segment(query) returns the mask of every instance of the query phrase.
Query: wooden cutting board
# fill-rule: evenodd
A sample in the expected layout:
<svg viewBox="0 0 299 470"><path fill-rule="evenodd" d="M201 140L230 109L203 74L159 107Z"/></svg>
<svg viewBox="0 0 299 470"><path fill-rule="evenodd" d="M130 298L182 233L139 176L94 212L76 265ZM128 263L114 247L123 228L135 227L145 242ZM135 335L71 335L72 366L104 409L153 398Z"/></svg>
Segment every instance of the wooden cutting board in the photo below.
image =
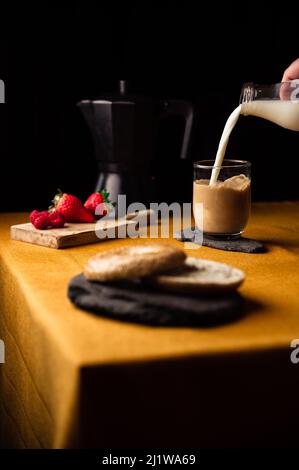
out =
<svg viewBox="0 0 299 470"><path fill-rule="evenodd" d="M152 211L139 211L137 218L135 214L128 214L126 218L115 220L108 220L96 223L67 223L63 228L43 230L38 230L30 223L15 225L11 226L11 239L44 246L57 249L93 243L99 242L108 238L109 234L114 234L114 238L118 238L118 230L122 227L126 227L131 224L135 224L137 219L142 225L146 225ZM100 228L104 238L98 238L96 231Z"/></svg>

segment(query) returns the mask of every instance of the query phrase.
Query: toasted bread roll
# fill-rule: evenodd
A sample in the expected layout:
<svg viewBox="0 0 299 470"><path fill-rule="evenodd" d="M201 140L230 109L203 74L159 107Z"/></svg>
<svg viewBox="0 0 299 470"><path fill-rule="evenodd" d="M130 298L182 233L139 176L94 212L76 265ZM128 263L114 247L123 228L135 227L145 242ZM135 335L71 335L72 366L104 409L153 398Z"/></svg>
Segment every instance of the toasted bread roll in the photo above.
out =
<svg viewBox="0 0 299 470"><path fill-rule="evenodd" d="M203 259L188 257L182 266L170 272L150 277L148 280L151 284L163 289L195 294L219 294L235 290L243 283L245 276L243 272L238 269L226 264Z"/></svg>
<svg viewBox="0 0 299 470"><path fill-rule="evenodd" d="M143 277L170 270L180 266L184 263L186 256L183 250L172 244L158 242L138 244L111 249L100 253L89 259L84 269L84 273L87 279L97 281L110 281Z"/></svg>

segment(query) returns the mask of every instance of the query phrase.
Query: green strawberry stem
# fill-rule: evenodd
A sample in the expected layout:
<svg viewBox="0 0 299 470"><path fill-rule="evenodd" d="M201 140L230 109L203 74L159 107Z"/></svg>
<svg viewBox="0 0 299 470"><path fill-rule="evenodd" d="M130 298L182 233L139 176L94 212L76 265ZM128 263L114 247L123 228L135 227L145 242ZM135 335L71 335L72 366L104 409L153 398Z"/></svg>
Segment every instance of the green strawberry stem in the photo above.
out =
<svg viewBox="0 0 299 470"><path fill-rule="evenodd" d="M97 192L102 195L103 198L103 202L106 203L111 203L109 196L111 194L105 189L103 189L100 191ZM116 206L116 203L112 203L112 205Z"/></svg>
<svg viewBox="0 0 299 470"><path fill-rule="evenodd" d="M57 193L54 198L52 202L53 202L54 206L56 207L56 206L63 195L63 192L59 189L57 189Z"/></svg>
<svg viewBox="0 0 299 470"><path fill-rule="evenodd" d="M63 195L63 194L62 190L58 188L57 191L57 192L52 201L52 205L49 206L48 211L49 212L54 212L59 201Z"/></svg>

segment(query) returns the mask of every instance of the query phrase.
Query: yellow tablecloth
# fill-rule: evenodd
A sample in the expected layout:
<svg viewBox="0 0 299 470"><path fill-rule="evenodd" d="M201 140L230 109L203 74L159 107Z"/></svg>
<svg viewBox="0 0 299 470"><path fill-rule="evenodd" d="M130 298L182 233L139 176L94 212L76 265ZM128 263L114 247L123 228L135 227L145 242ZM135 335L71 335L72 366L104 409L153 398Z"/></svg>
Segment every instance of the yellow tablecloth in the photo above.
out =
<svg viewBox="0 0 299 470"><path fill-rule="evenodd" d="M255 204L248 230L245 235L265 242L269 248L268 253L255 255L225 252L203 247L197 250L187 250L189 255L230 263L244 270L247 277L241 291L247 301L247 312L243 318L233 323L213 328L157 328L124 323L95 316L73 307L66 296L67 285L71 277L81 272L84 262L99 250L134 242L130 240L117 240L63 250L54 250L10 240L9 225L26 221L26 214L1 214L0 219L0 287L1 323L0 338L5 341L6 363L1 365L1 412L2 441L4 446L55 448L90 446L171 446L250 445L267 442L274 443L296 435L299 412L297 404L299 366L290 362L290 342L299 335L299 202Z"/></svg>

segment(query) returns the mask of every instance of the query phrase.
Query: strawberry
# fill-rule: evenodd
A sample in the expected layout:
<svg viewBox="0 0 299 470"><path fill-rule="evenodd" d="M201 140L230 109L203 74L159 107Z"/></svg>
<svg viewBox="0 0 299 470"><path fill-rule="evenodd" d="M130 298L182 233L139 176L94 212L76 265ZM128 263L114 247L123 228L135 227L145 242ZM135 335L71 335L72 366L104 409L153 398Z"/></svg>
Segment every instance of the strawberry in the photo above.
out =
<svg viewBox="0 0 299 470"><path fill-rule="evenodd" d="M101 217L102 217L108 214L109 210L108 206L104 203L102 203L98 205L96 209L96 216Z"/></svg>
<svg viewBox="0 0 299 470"><path fill-rule="evenodd" d="M88 197L88 198L84 204L84 207L90 211L91 213L95 214L96 207L100 204L104 203L103 202L103 197L101 193L100 192L96 192L92 194Z"/></svg>
<svg viewBox="0 0 299 470"><path fill-rule="evenodd" d="M73 195L67 194L68 193L63 193L59 190L58 194L55 197L53 201L55 209L65 216L65 222L84 222L89 223L94 222L94 217L91 212L86 209L83 205L80 199Z"/></svg>
<svg viewBox="0 0 299 470"><path fill-rule="evenodd" d="M97 218L105 216L109 211L109 205L111 205L111 203L109 198L109 194L104 188L103 190L96 192L92 193L88 198L84 204L84 207L89 210L92 214L96 216Z"/></svg>

